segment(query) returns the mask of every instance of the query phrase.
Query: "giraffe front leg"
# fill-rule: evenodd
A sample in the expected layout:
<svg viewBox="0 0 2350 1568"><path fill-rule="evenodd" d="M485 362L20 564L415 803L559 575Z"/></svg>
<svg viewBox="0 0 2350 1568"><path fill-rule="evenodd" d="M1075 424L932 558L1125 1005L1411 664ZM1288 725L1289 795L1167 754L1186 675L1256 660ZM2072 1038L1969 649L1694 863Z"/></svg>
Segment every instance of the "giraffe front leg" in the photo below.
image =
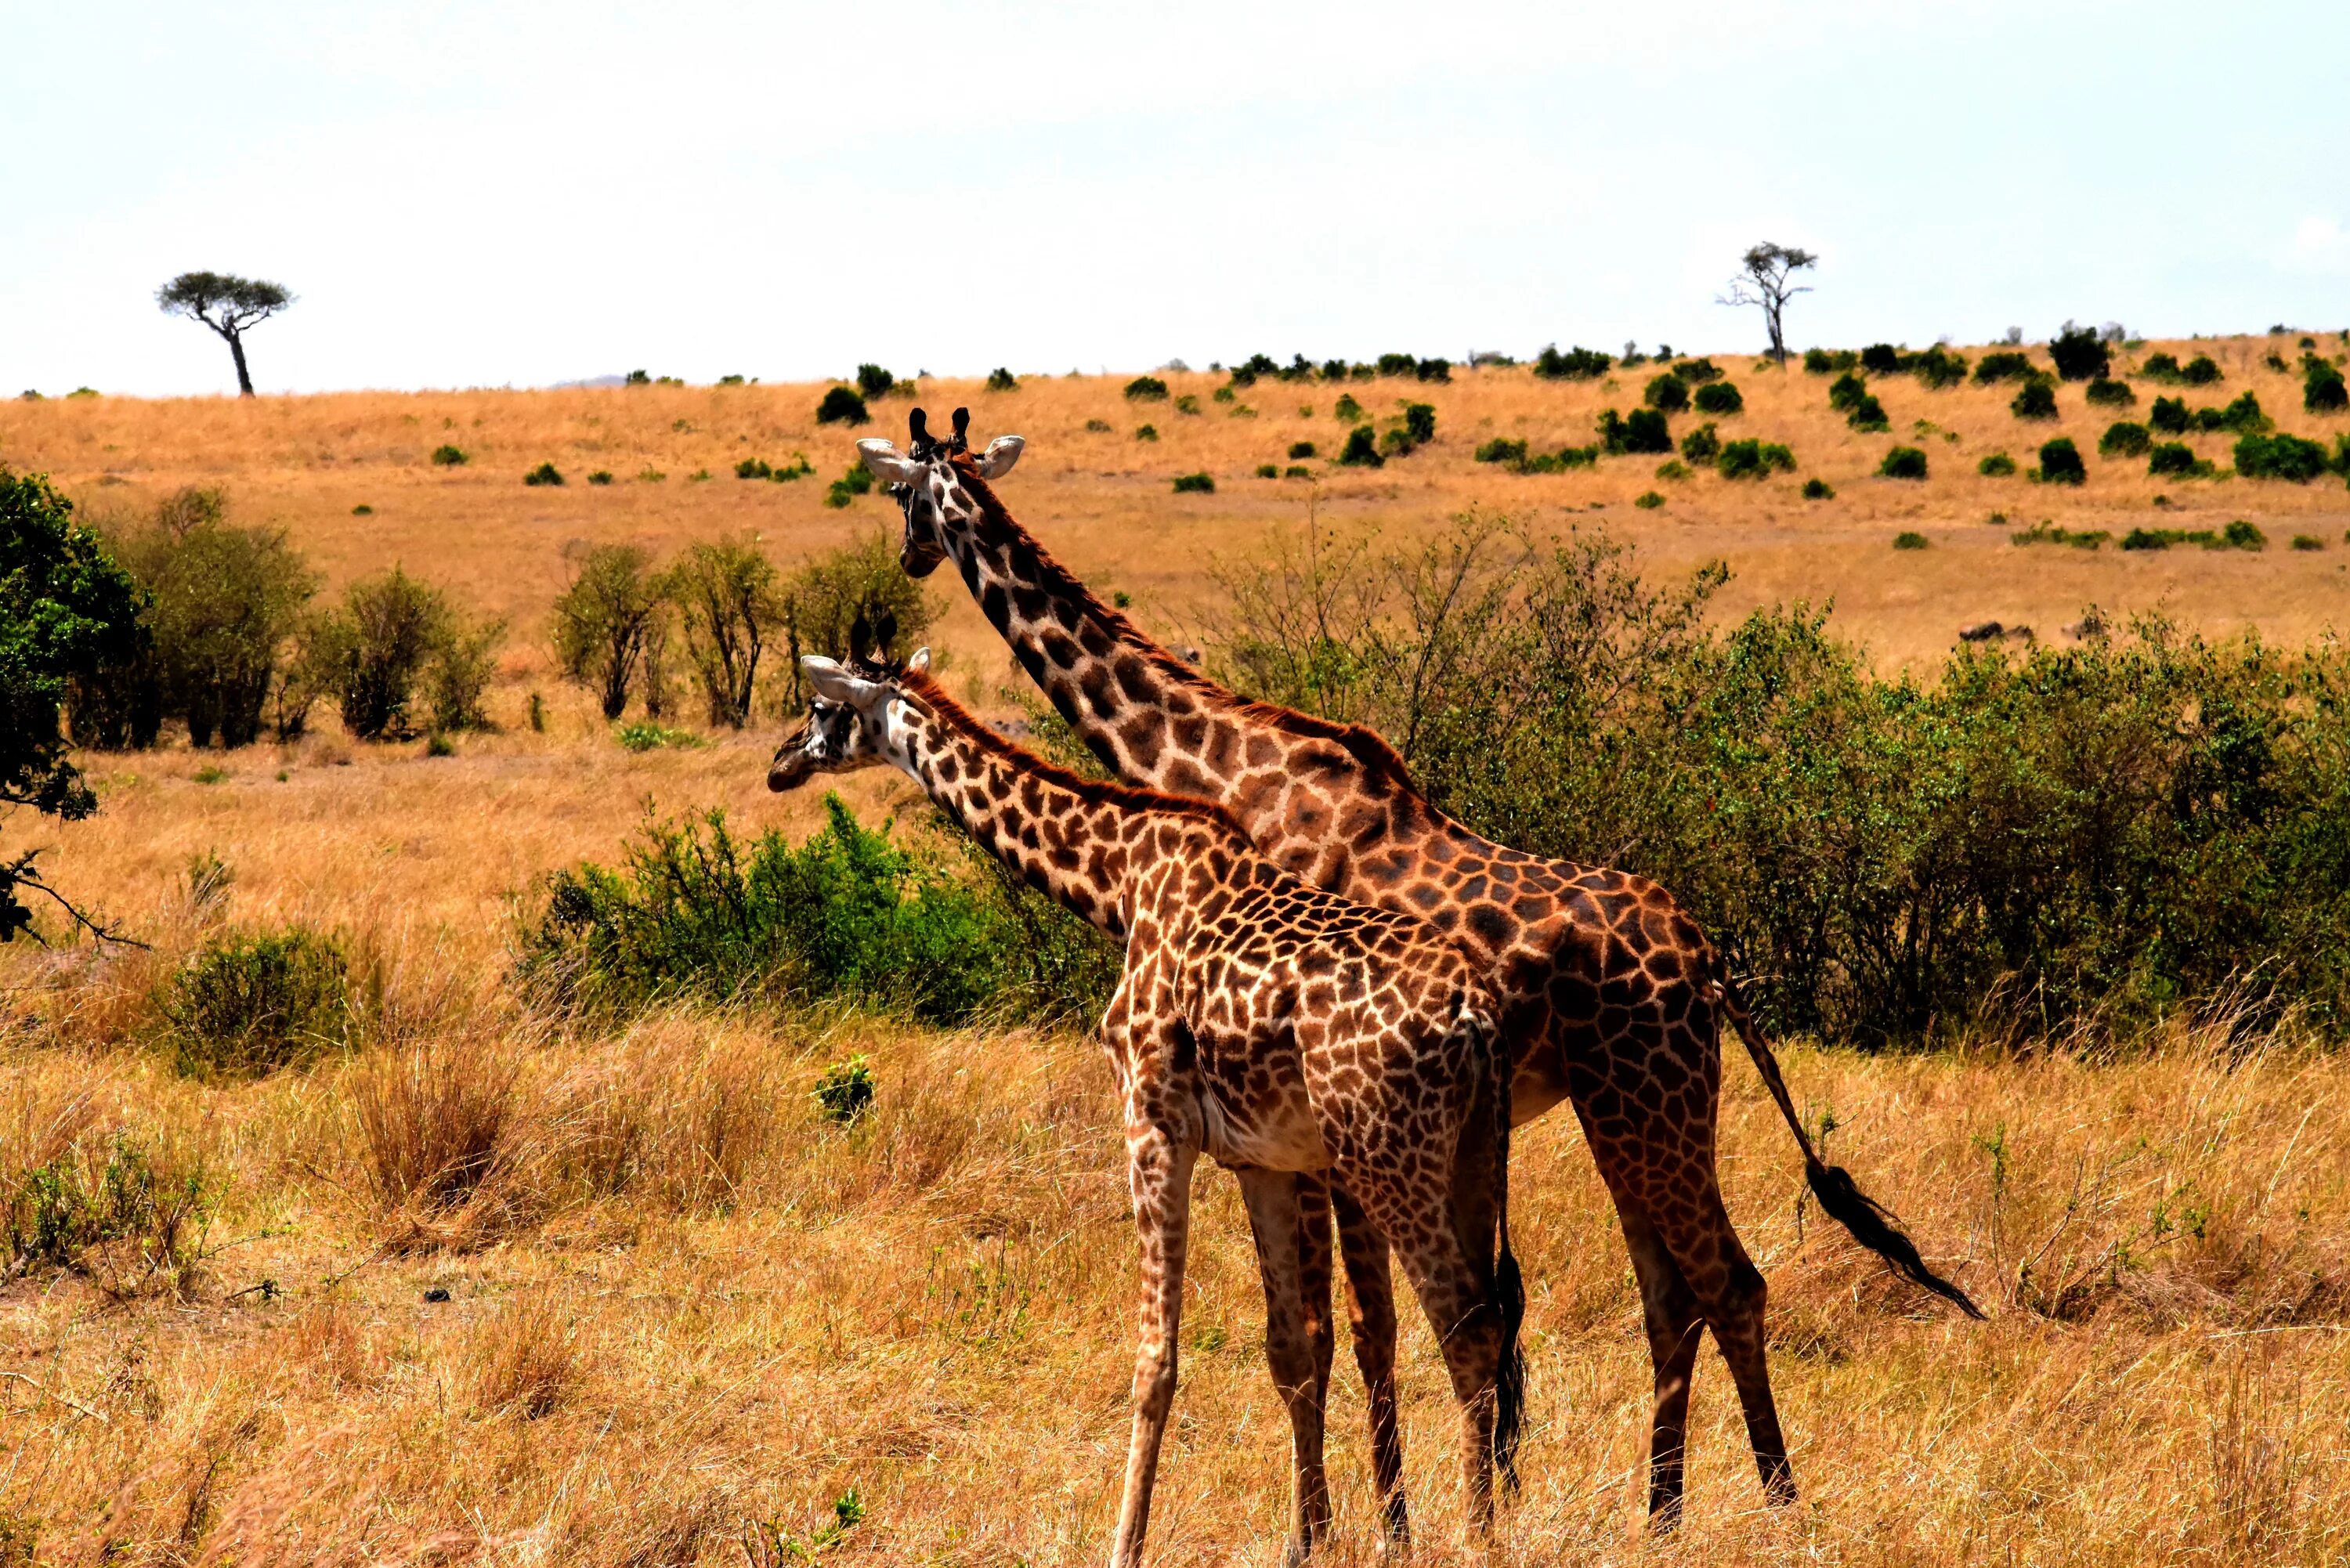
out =
<svg viewBox="0 0 2350 1568"><path fill-rule="evenodd" d="M1177 1380L1177 1345L1188 1244L1191 1182L1197 1150L1155 1125L1144 1124L1128 1129L1129 1180L1140 1251L1141 1277L1139 1343L1132 1390L1133 1413L1119 1521L1111 1559L1113 1568L1137 1568L1140 1562L1156 1473Z"/></svg>
<svg viewBox="0 0 2350 1568"><path fill-rule="evenodd" d="M1291 1532L1284 1561L1292 1568L1305 1562L1329 1522L1329 1500L1324 1463L1325 1413L1328 1357L1316 1353L1305 1279L1307 1257L1301 1188L1313 1181L1317 1199L1322 1196L1318 1179L1246 1167L1235 1170L1250 1218L1266 1303L1265 1352L1275 1386L1288 1411L1293 1435L1293 1502ZM1321 1315L1326 1323L1330 1279L1327 1269L1327 1215L1317 1202L1315 1211L1324 1232Z"/></svg>
<svg viewBox="0 0 2350 1568"><path fill-rule="evenodd" d="M1390 1253L1388 1241L1342 1182L1332 1180L1330 1189L1347 1282L1354 1355L1364 1381L1370 1430L1373 1478L1388 1542L1397 1548L1409 1545L1409 1511L1401 1483L1403 1459L1396 1377L1398 1331Z"/></svg>

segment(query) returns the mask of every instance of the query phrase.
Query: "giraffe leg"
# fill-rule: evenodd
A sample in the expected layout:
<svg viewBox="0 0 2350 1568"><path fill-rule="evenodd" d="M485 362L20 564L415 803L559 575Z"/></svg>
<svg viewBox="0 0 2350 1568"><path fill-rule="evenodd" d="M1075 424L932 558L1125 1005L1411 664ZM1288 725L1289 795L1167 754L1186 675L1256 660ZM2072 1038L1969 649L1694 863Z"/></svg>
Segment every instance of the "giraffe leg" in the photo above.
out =
<svg viewBox="0 0 2350 1568"><path fill-rule="evenodd" d="M1137 1363L1132 1389L1133 1416L1119 1521L1111 1561L1114 1568L1139 1568L1156 1473L1177 1380L1177 1345L1188 1245L1191 1179L1197 1151L1150 1125L1128 1127L1129 1182L1140 1247L1142 1284Z"/></svg>
<svg viewBox="0 0 2350 1568"><path fill-rule="evenodd" d="M1331 1193L1348 1285L1351 1335L1355 1357L1364 1381L1369 1417L1373 1477L1388 1542L1398 1548L1409 1544L1409 1517L1401 1480L1403 1457L1395 1374L1398 1328L1388 1245L1367 1215L1342 1184L1332 1183Z"/></svg>
<svg viewBox="0 0 2350 1568"><path fill-rule="evenodd" d="M1649 1452L1649 1520L1659 1532L1673 1531L1680 1520L1684 1483L1687 1414L1694 1366L1705 1324L1696 1297L1652 1226L1638 1210L1619 1199L1619 1216L1641 1291L1644 1316L1655 1375L1655 1401Z"/></svg>
<svg viewBox="0 0 2350 1568"><path fill-rule="evenodd" d="M1299 1178L1294 1174L1256 1168L1235 1169L1251 1221L1266 1302L1265 1351L1275 1386L1288 1411L1293 1435L1293 1502L1291 1532L1284 1561L1293 1568L1305 1561L1329 1522L1329 1498L1324 1465L1324 1428L1327 1358L1317 1357L1307 1319ZM1326 1241L1322 1316L1326 1320L1329 1284ZM1320 1215L1325 1237L1328 1224L1326 1210Z"/></svg>

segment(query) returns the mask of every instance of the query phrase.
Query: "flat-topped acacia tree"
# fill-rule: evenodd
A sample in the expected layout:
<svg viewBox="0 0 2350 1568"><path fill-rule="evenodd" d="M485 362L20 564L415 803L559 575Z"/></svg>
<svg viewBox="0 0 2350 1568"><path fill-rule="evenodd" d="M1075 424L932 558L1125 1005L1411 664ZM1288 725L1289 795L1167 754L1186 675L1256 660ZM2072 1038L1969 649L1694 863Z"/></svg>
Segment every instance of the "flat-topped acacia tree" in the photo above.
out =
<svg viewBox="0 0 2350 1568"><path fill-rule="evenodd" d="M234 358L241 397L255 395L243 343L243 332L294 304L295 296L280 284L206 271L185 272L158 289L157 303L166 314L183 315L203 323L228 342Z"/></svg>

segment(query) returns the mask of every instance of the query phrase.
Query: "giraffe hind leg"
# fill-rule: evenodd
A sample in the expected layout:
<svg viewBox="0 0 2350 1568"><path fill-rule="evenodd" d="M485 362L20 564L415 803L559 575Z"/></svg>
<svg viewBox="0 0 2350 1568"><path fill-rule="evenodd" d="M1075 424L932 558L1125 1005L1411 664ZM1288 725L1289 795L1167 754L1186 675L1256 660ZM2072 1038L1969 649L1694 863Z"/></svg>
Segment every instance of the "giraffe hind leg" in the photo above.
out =
<svg viewBox="0 0 2350 1568"><path fill-rule="evenodd" d="M1265 1350L1272 1378L1289 1415L1293 1439L1293 1501L1291 1529L1284 1562L1294 1566L1305 1561L1329 1523L1329 1499L1324 1463L1324 1397L1329 1361L1317 1354L1308 1316L1300 1178L1292 1173L1242 1167L1235 1169L1251 1223L1266 1303ZM1329 1287L1326 1240L1321 1281L1323 1315L1326 1319ZM1325 1238L1327 1234L1326 1211L1318 1209Z"/></svg>
<svg viewBox="0 0 2350 1568"><path fill-rule="evenodd" d="M1648 1511L1651 1527L1660 1532L1672 1532L1680 1521L1685 1482L1687 1415L1694 1366L1705 1323L1694 1293L1648 1220L1636 1209L1619 1200L1619 1216L1640 1289L1645 1324L1654 1370L1655 1399L1648 1451Z"/></svg>
<svg viewBox="0 0 2350 1568"><path fill-rule="evenodd" d="M1386 1538L1392 1546L1407 1546L1410 1536L1407 1501L1402 1484L1403 1454L1396 1378L1398 1329L1389 1246L1385 1238L1344 1185L1334 1180L1329 1189L1347 1277L1353 1351L1364 1382L1369 1422L1373 1479Z"/></svg>

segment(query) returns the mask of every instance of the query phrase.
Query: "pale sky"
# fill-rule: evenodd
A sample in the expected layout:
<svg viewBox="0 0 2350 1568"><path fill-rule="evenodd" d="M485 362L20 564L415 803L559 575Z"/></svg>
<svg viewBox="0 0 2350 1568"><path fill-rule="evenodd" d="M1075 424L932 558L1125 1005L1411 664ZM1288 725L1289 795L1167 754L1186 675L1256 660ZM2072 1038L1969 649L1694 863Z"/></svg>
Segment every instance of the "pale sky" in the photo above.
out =
<svg viewBox="0 0 2350 1568"><path fill-rule="evenodd" d="M1790 308L1794 346L2047 335L2068 317L2162 335L2350 325L2350 4L1703 3L1096 5L447 4L0 2L0 389L172 395L234 390L229 354L209 332L156 311L152 291L178 271L207 267L284 282L300 303L248 339L262 391L537 384L619 372L812 379L874 359L899 373L1135 371L1180 357L1530 354L1547 342L1742 350L1761 343L1760 319L1711 303L1746 244L1765 238L1820 252L1814 291Z"/></svg>

